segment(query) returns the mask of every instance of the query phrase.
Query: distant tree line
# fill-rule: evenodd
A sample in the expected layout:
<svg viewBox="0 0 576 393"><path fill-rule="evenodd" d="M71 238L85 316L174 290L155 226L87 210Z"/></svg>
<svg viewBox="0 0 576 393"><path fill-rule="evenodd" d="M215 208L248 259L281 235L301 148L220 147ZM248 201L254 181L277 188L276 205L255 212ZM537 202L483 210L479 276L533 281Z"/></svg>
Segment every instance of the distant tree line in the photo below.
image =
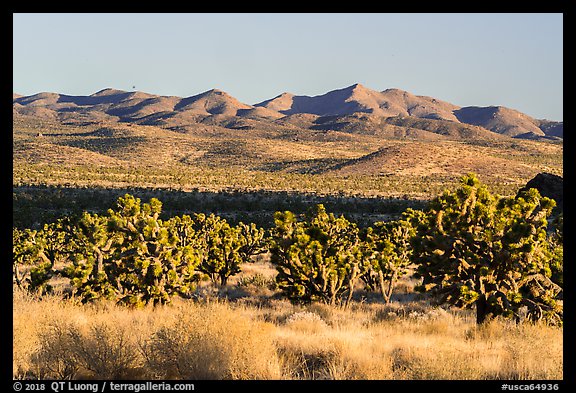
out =
<svg viewBox="0 0 576 393"><path fill-rule="evenodd" d="M416 277L421 279L420 291L430 293L438 303L475 309L477 322L481 323L494 316L546 321L562 325L563 309L563 228L561 215L549 226L550 214L555 205L554 200L540 196L536 189L521 190L516 196L502 198L491 194L474 174L462 178L460 187L453 191L447 190L421 210L408 208L396 219L361 228L343 216L334 216L321 203L300 216L288 210L274 213L274 226L266 231L253 223L232 225L222 217L197 213L161 219L162 203L154 197L146 203L130 194L119 197L112 208L103 214L85 212L60 218L37 229L13 229L13 273L15 286L42 293L51 291L50 280L57 276L68 278L72 288L70 294L86 302L101 298L112 299L119 303L134 306L169 303L173 296L192 297L200 279L207 279L222 287L259 253L270 252L272 262L277 270L276 282L281 294L294 302L304 303L317 301L347 307L358 287L379 292L384 302L390 302L398 279L414 268Z"/></svg>
<svg viewBox="0 0 576 393"><path fill-rule="evenodd" d="M198 213L216 214L235 224L241 221L254 223L262 227L268 228L274 225L272 217L274 212L288 210L295 212L304 213L312 206L322 203L331 211L354 216L354 221L363 226L369 225L378 219L372 218L384 215L398 216L409 207L416 208L423 208L426 202L422 200L414 200L397 198L355 197L340 195L316 195L308 193L263 190L244 192L234 190L222 192L169 190L165 189L126 188L120 189L41 186L13 186L13 227L40 229L45 224L60 218L88 211L95 213L105 213L109 207L113 205L117 198L127 193L146 201L154 196L164 202L160 218L165 219L178 215Z"/></svg>

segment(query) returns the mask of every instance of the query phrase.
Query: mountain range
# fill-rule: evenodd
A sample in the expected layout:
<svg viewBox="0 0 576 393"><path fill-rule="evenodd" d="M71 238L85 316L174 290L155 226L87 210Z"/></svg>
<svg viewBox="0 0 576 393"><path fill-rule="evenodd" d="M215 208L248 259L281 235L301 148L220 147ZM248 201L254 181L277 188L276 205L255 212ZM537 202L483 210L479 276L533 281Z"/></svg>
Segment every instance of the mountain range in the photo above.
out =
<svg viewBox="0 0 576 393"><path fill-rule="evenodd" d="M131 92L107 88L88 96L74 96L47 92L26 96L13 94L13 116L27 116L73 124L126 123L157 126L181 132L197 132L199 125L215 126L238 130L267 130L271 129L340 131L346 133L377 135L388 137L423 139L483 139L516 138L542 140L563 138L563 122L537 119L513 109L500 106L477 107L473 106L462 107L431 97L415 95L399 89L373 90L359 84L354 85L315 96L295 95L287 92L254 105L244 104L224 91L213 89L191 97L162 96L137 91Z"/></svg>

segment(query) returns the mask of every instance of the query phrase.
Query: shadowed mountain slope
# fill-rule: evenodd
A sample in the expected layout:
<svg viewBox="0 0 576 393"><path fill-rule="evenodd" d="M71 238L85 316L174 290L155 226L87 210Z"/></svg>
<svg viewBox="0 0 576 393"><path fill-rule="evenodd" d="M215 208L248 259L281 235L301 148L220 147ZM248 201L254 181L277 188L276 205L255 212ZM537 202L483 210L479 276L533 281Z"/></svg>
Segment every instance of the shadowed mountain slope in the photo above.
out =
<svg viewBox="0 0 576 393"><path fill-rule="evenodd" d="M480 126L494 132L514 137L518 136L522 134L530 133L536 136L544 136L545 132L539 126L539 121L516 110L498 106L492 106L490 107L466 107L455 111L455 114L459 121L466 123Z"/></svg>
<svg viewBox="0 0 576 393"><path fill-rule="evenodd" d="M385 117L402 115L452 120L457 121L452 112L457 106L428 97L416 96L404 91L396 89L390 89L380 92L367 88L360 84L355 84L346 88L332 91L322 95L312 97L306 96L297 96L290 93L284 93L274 98L254 105L274 110L287 115L298 113L308 113L322 116L333 115L347 115L359 112L369 113Z"/></svg>
<svg viewBox="0 0 576 393"><path fill-rule="evenodd" d="M311 97L284 93L274 98L252 105L245 104L223 91L214 89L189 97L161 96L137 91L130 92L108 88L88 96L76 96L45 92L27 96L13 94L13 114L71 123L126 122L182 130L202 124L245 130L263 129L277 131L283 129L328 130L375 135L384 137L435 140L439 134L442 139L494 139L502 135L508 137L538 140L563 138L563 123L536 119L515 110L499 106L481 107L462 107L427 96L418 96L399 89L388 89L380 92L358 84Z"/></svg>

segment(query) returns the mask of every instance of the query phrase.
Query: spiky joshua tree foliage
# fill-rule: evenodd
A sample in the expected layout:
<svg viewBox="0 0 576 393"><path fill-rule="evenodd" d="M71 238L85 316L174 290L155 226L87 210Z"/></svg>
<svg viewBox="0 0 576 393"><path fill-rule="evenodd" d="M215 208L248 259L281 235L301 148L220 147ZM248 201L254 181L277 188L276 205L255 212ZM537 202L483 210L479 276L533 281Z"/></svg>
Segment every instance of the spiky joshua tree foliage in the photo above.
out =
<svg viewBox="0 0 576 393"><path fill-rule="evenodd" d="M252 256L264 252L264 230L255 226L255 224L248 225L241 223L237 226L232 226L224 219L213 214L207 216L203 214L196 214L193 225L196 245L202 252L201 261L198 266L199 271L209 276L212 281L222 287L226 285L230 276L241 273L241 264L251 261Z"/></svg>
<svg viewBox="0 0 576 393"><path fill-rule="evenodd" d="M86 302L101 298L113 299L119 303L138 307L148 303L157 304L168 303L175 294L186 297L191 295L201 277L206 276L222 286L226 285L229 278L241 271L241 264L250 261L254 255L265 251L264 230L254 224L231 226L223 219L214 215L206 216L202 214L176 216L164 221L159 218L162 207L161 201L153 198L147 203L141 203L139 198L127 194L118 199L114 207L102 215L84 212L73 220L67 217L46 225L39 231L13 229L13 253L14 281L18 286L30 289L49 288L49 278L59 275L69 278L72 287L71 294ZM62 262L62 268L56 266L57 262Z"/></svg>
<svg viewBox="0 0 576 393"><path fill-rule="evenodd" d="M418 273L423 279L421 290L431 291L440 303L446 303L461 307L475 307L477 323L481 323L491 316L502 315L520 320L522 309L530 320L545 319L553 323L562 323L561 288L551 280L550 264L553 260L547 236L547 218L555 205L555 201L540 196L537 190L532 189L519 193L516 197L500 198L493 196L473 173L462 178L461 187L453 192L447 191L432 201L413 239L413 259L418 265Z"/></svg>
<svg viewBox="0 0 576 393"><path fill-rule="evenodd" d="M68 217L58 219L52 223L46 224L39 230L13 228L13 278L17 286L34 291L47 292L51 291L50 279L59 273L57 264L65 260L73 250L71 232L72 224Z"/></svg>
<svg viewBox="0 0 576 393"><path fill-rule="evenodd" d="M399 220L383 222L376 222L373 227L366 228L362 234L363 243L362 247L364 255L369 263L368 268L362 278L369 290L379 290L385 302L389 303L397 280L408 272L408 268L412 261L412 247L411 242L416 232L416 226L423 217L423 212L419 210L407 209Z"/></svg>
<svg viewBox="0 0 576 393"><path fill-rule="evenodd" d="M279 287L287 297L296 302L321 301L330 304L348 304L358 280L367 269L368 264L362 253L359 231L356 225L341 217L335 217L332 213L328 213L321 203L309 211L302 221L298 221L297 217L289 211L275 213L274 218L276 226L272 232L270 249L272 263L276 265L278 273L276 280Z"/></svg>
<svg viewBox="0 0 576 393"><path fill-rule="evenodd" d="M154 198L142 205L140 199L128 194L119 198L114 209L109 209L105 218L84 214L79 222L77 239L81 245L77 250L73 263L67 271L78 294L86 301L101 297L115 298L119 303L139 306L150 302L154 304L169 302L174 294L187 295L194 289L197 276L195 270L200 261L199 256L192 245L182 245L171 220L165 223L158 218L161 211L161 202Z"/></svg>
<svg viewBox="0 0 576 393"><path fill-rule="evenodd" d="M86 302L100 298L110 298L120 303L134 306L169 303L173 296L191 296L199 279L206 277L222 287L255 255L269 250L277 271L276 282L283 295L295 302L304 303L318 301L333 305L348 305L361 278L370 289L380 291L385 302L390 302L397 279L407 273L410 265L416 269L416 276L423 279L419 289L431 293L438 303L475 309L479 325L494 315L561 325L563 316L563 223L561 215L549 229L548 220L556 202L540 195L536 189L523 190L513 197L494 197L473 173L463 177L459 188L444 193L431 201L425 211L407 209L398 220L378 223L361 231L356 224L327 212L323 205L317 205L300 217L289 211L276 212L269 236L254 224L231 225L220 216L199 214L176 216L166 220L159 219L163 204L153 197L147 204L129 194L119 198L113 208L101 215L85 212L75 218L64 217L38 230L13 228L13 276L15 285L33 290L49 291L50 278L60 274L70 279L73 294Z"/></svg>

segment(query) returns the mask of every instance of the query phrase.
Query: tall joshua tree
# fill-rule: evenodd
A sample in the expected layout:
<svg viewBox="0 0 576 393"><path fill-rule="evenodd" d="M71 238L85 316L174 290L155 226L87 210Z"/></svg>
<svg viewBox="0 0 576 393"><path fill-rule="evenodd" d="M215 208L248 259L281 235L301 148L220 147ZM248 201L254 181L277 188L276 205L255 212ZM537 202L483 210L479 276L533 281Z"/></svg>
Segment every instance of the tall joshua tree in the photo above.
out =
<svg viewBox="0 0 576 393"><path fill-rule="evenodd" d="M550 280L551 274L550 264L553 259L546 233L547 219L555 204L553 200L541 197L537 190L531 189L519 193L516 197L500 198L491 195L486 186L480 183L473 173L462 178L461 186L455 192L447 191L432 201L413 241L413 259L418 265L418 273L423 279L421 290L431 291L440 303L447 303L462 307L476 307L476 323L482 323L490 316L503 315L520 320L520 308L526 307L528 318L534 320L543 318L556 323L562 323L562 304L558 300L562 290L559 286Z"/></svg>

